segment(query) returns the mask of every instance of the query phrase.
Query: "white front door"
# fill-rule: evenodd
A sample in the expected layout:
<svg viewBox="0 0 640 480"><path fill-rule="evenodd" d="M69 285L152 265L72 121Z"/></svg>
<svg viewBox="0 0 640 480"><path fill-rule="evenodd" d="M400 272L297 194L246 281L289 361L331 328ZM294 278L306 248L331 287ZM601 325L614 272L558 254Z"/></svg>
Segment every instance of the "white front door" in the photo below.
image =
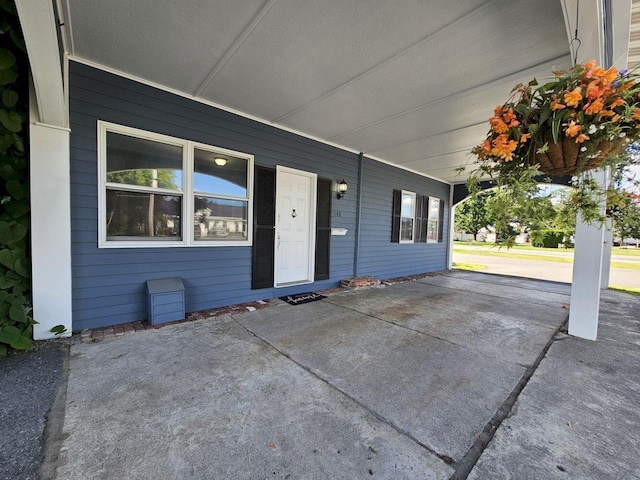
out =
<svg viewBox="0 0 640 480"><path fill-rule="evenodd" d="M275 287L280 287L313 282L314 274L317 174L277 166L276 171L275 264L274 273Z"/></svg>

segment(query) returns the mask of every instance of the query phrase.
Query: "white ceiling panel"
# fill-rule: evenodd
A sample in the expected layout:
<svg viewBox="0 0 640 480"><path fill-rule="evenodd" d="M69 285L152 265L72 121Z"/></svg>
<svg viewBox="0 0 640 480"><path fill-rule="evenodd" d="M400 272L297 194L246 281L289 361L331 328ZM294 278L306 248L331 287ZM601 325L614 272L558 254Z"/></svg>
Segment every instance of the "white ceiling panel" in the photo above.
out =
<svg viewBox="0 0 640 480"><path fill-rule="evenodd" d="M515 84L529 80L537 74L545 75L554 67L562 68L570 64L568 56L558 60L544 64L540 67L506 77L488 84L476 87L462 94L449 96L443 99L356 131L335 140L339 143L367 152L380 150L389 145L395 145L429 137L441 133L460 130L462 136L468 127L484 123L488 126L488 119L493 113L495 106L507 100L510 91ZM470 138L470 145L478 143L483 138Z"/></svg>
<svg viewBox="0 0 640 480"><path fill-rule="evenodd" d="M401 164L418 160L422 160L433 157L455 152L459 153L461 152L465 153L469 151L469 138L482 138L487 132L489 128L488 122L483 119L479 124L467 127L457 128L452 131L430 135L426 137L406 142L401 142L396 145L390 145L380 149L369 151L370 154L379 158L394 158L396 163Z"/></svg>
<svg viewBox="0 0 640 480"><path fill-rule="evenodd" d="M69 15L67 21L71 29L73 50L71 55L190 94L195 91L262 7L264 0L218 0L211 2L206 0L188 1L162 0L67 0Z"/></svg>
<svg viewBox="0 0 640 480"><path fill-rule="evenodd" d="M203 98L212 99L241 111L252 111L254 115L281 123L281 117L316 100L398 54L481 4L479 0L463 2L418 2L411 0L325 1L278 0L269 12L220 73L202 93Z"/></svg>

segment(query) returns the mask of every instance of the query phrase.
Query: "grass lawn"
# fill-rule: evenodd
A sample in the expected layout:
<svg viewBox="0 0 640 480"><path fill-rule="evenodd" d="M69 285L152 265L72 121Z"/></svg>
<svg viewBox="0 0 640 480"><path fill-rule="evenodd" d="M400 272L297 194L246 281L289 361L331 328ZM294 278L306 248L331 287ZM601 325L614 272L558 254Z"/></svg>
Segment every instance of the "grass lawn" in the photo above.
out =
<svg viewBox="0 0 640 480"><path fill-rule="evenodd" d="M453 262L453 269L458 270L476 271L480 271L489 268L485 265L467 263Z"/></svg>
<svg viewBox="0 0 640 480"><path fill-rule="evenodd" d="M626 293L633 295L640 296L640 288L628 287L614 286L610 286L609 288L610 290L614 290Z"/></svg>
<svg viewBox="0 0 640 480"><path fill-rule="evenodd" d="M561 263L573 263L573 258L569 257L561 257L548 255L515 253L505 248L498 250L497 248L493 251L470 249L460 246L455 245L453 251L461 253L470 253L474 255L508 258L524 259L542 261L549 261ZM640 270L640 263L628 263L617 261L611 261L611 268L615 268L636 270ZM559 251L556 249L535 248L535 250L542 252L547 251ZM520 247L514 247L514 249L520 249Z"/></svg>

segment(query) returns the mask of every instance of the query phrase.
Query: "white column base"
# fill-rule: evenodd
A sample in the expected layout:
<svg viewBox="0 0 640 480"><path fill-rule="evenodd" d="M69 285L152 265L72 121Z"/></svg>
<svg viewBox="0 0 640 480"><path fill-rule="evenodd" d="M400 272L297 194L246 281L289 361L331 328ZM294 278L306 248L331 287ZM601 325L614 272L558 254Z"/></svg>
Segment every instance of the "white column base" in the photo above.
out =
<svg viewBox="0 0 640 480"><path fill-rule="evenodd" d="M35 341L56 337L50 330L55 326L62 325L68 330L63 336L71 336L72 322L71 232L70 197L70 157L69 142L70 132L65 129L30 123L30 181L31 203L31 246L33 318L39 323L33 326L33 334Z"/></svg>

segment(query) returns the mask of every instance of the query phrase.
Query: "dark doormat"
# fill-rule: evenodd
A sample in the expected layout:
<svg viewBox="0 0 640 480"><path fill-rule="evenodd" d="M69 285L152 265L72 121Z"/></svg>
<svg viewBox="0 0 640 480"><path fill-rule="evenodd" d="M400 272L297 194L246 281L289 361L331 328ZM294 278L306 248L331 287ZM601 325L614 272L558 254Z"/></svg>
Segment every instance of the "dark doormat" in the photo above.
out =
<svg viewBox="0 0 640 480"><path fill-rule="evenodd" d="M292 305L298 305L315 301L320 300L327 297L319 293L311 292L304 293L279 297L282 300Z"/></svg>

